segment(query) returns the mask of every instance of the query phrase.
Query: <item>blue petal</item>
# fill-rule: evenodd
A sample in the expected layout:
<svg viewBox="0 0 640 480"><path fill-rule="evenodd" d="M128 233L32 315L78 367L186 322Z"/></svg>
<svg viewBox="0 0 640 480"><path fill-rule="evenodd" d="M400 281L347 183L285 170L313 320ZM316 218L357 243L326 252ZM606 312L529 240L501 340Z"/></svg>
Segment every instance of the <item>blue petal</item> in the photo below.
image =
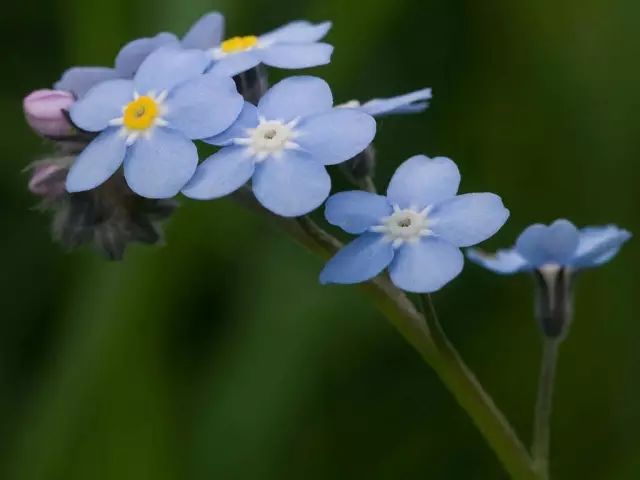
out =
<svg viewBox="0 0 640 480"><path fill-rule="evenodd" d="M540 224L536 224L529 227L521 234L516 243L516 249L533 267L540 267L548 263L563 265L568 265L577 249L579 240L579 233L575 226L569 221L561 219L548 226Z"/></svg>
<svg viewBox="0 0 640 480"><path fill-rule="evenodd" d="M391 280L396 286L406 291L418 293L430 293L439 290L446 284L459 275L462 270L464 262L464 256L458 248L443 240L435 237L425 237L417 242L404 243L396 252L395 257L389 268Z"/></svg>
<svg viewBox="0 0 640 480"><path fill-rule="evenodd" d="M205 52L198 50L185 50L170 46L164 46L156 50L147 57L138 70L134 79L136 91L143 95L153 91L158 92L170 90L174 87L203 73L210 63L209 58Z"/></svg>
<svg viewBox="0 0 640 480"><path fill-rule="evenodd" d="M109 128L96 137L76 158L70 170L66 180L66 188L70 193L93 189L102 184L116 172L122 163L126 152L126 145L125 138L119 134L119 129Z"/></svg>
<svg viewBox="0 0 640 480"><path fill-rule="evenodd" d="M385 99L375 99L365 103L359 107L359 109L373 116L379 116L395 114L399 114L418 113L424 111L428 106L427 100L431 99L432 95L432 91L430 87L407 94Z"/></svg>
<svg viewBox="0 0 640 480"><path fill-rule="evenodd" d="M476 249L469 249L466 256L473 262L499 274L510 274L529 269L530 267L526 260L514 249L504 250L498 250L494 255L486 253Z"/></svg>
<svg viewBox="0 0 640 480"><path fill-rule="evenodd" d="M247 130L255 127L259 124L257 108L249 102L245 102L242 110L239 116L233 124L226 130L218 135L203 140L203 141L210 144L218 146L226 146L232 144L234 139L239 138L246 138L248 135Z"/></svg>
<svg viewBox="0 0 640 480"><path fill-rule="evenodd" d="M509 216L509 212L504 206L500 197L491 193L472 193L455 197L437 205L435 209L427 215L430 221L429 228L438 236L459 247L468 247L484 241L494 235L504 224Z"/></svg>
<svg viewBox="0 0 640 480"><path fill-rule="evenodd" d="M70 117L75 125L84 130L92 132L96 132L101 131L108 127L111 120L122 117L122 111L123 107L133 100L133 82L129 80L117 79L119 80L111 80L98 84L93 88L80 100L73 104L70 110Z"/></svg>
<svg viewBox="0 0 640 480"><path fill-rule="evenodd" d="M351 284L363 282L373 278L380 274L393 260L394 252L391 242L386 241L382 235L377 233L365 233L341 249L325 266L320 275L320 283L325 284L335 283L340 284Z"/></svg>
<svg viewBox="0 0 640 480"><path fill-rule="evenodd" d="M295 129L301 136L293 140L320 162L326 165L337 164L348 160L364 150L374 139L376 132L376 121L369 115L356 110L337 108L330 111L305 118L300 123Z"/></svg>
<svg viewBox="0 0 640 480"><path fill-rule="evenodd" d="M210 73L222 76L227 76L232 77L244 72L258 65L261 61L256 49L250 51L242 52L228 55L214 62L209 71Z"/></svg>
<svg viewBox="0 0 640 480"><path fill-rule="evenodd" d="M263 63L269 66L286 69L297 69L308 68L323 65L330 63L333 50L333 46L325 43L313 43L309 44L276 44L260 50L260 57Z"/></svg>
<svg viewBox="0 0 640 480"><path fill-rule="evenodd" d="M74 67L65 71L59 81L54 84L55 90L62 90L71 92L78 98L82 98L92 87L102 82L118 78L118 74L115 69L103 67Z"/></svg>
<svg viewBox="0 0 640 480"><path fill-rule="evenodd" d="M115 69L122 78L132 78L144 60L154 51L164 45L177 44L178 40L174 34L163 32L153 37L134 40L123 47L118 54L115 61Z"/></svg>
<svg viewBox="0 0 640 480"><path fill-rule="evenodd" d="M187 183L192 178L198 163L198 155L197 150L193 142L180 133L166 128L155 128L148 139L141 137L130 148L124 163L125 177L130 188L139 195L148 198L169 198L175 196Z"/></svg>
<svg viewBox="0 0 640 480"><path fill-rule="evenodd" d="M423 155L418 155L407 160L397 169L390 182L387 193L390 202L404 208L422 209L426 207L454 197L457 192L460 181L460 173L455 163L448 158L438 157L431 159Z"/></svg>
<svg viewBox="0 0 640 480"><path fill-rule="evenodd" d="M211 12L200 18L191 28L184 37L182 41L182 47L189 49L193 49L208 50L217 46L221 43L222 38L224 34L224 18L219 12Z"/></svg>
<svg viewBox="0 0 640 480"><path fill-rule="evenodd" d="M183 194L191 198L205 200L222 197L235 191L247 182L253 174L255 169L254 160L245 147L232 146L222 149L207 159L198 167L194 176L183 190Z"/></svg>
<svg viewBox="0 0 640 480"><path fill-rule="evenodd" d="M623 244L631 238L631 233L614 225L609 225L602 227L589 227L581 229L579 233L579 241L577 249L571 263L575 268L587 268L601 265L612 259L620 249Z"/></svg>
<svg viewBox="0 0 640 480"><path fill-rule="evenodd" d="M309 43L318 41L325 36L333 24L327 21L317 24L313 24L307 21L295 21L261 36L260 39L261 43L271 44L274 43Z"/></svg>
<svg viewBox="0 0 640 480"><path fill-rule="evenodd" d="M296 151L285 151L281 158L269 158L258 165L252 181L254 194L260 203L269 210L284 217L294 217L304 215L319 207L328 197L331 186L331 180L324 166L303 153Z"/></svg>
<svg viewBox="0 0 640 480"><path fill-rule="evenodd" d="M294 119L328 111L332 108L333 100L330 88L326 82L320 78L308 76L294 76L281 81L272 87L260 100L258 106L258 115L269 120L280 120L284 122L290 122Z"/></svg>
<svg viewBox="0 0 640 480"><path fill-rule="evenodd" d="M332 196L327 200L325 208L325 216L328 222L333 225L338 226L349 233L356 234L360 234L364 232L372 226L380 224L381 219L392 214L392 209L387 200L386 197L362 191L349 191L338 193Z"/></svg>
<svg viewBox="0 0 640 480"><path fill-rule="evenodd" d="M199 76L180 85L174 89L166 101L168 112L165 118L169 123L170 127L182 132L191 139L199 139L213 136L222 132L229 128L238 117L244 105L243 97L238 93L234 82L231 78L208 74Z"/></svg>

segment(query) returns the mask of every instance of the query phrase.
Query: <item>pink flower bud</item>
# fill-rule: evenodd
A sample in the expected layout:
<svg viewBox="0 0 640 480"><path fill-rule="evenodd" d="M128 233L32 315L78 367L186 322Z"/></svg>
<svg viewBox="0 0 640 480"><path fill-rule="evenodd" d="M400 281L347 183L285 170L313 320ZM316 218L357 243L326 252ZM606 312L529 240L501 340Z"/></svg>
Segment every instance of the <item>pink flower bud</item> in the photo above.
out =
<svg viewBox="0 0 640 480"><path fill-rule="evenodd" d="M68 110L75 101L73 95L69 92L54 90L36 90L23 99L23 107L26 119L28 123L34 131L43 136L47 137L58 138L67 137L74 134L75 130L69 121L64 110Z"/></svg>
<svg viewBox="0 0 640 480"><path fill-rule="evenodd" d="M28 184L29 191L34 194L48 201L54 201L62 197L65 192L65 182L68 171L68 167L57 163L44 163L35 164L32 168L32 174Z"/></svg>

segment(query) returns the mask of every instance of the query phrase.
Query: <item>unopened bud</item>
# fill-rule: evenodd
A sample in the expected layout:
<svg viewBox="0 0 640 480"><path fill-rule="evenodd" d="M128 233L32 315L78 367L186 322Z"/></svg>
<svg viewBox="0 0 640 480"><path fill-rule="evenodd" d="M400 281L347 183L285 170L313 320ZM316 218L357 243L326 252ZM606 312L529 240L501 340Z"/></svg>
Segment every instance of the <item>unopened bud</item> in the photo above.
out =
<svg viewBox="0 0 640 480"><path fill-rule="evenodd" d="M375 150L373 145L369 145L365 150L349 160L340 165L342 171L349 181L359 186L365 178L373 178L375 173L376 159Z"/></svg>
<svg viewBox="0 0 640 480"><path fill-rule="evenodd" d="M269 88L267 72L266 68L262 65L259 65L235 76L234 79L239 93L243 96L246 101L256 105Z"/></svg>
<svg viewBox="0 0 640 480"><path fill-rule="evenodd" d="M74 96L68 92L56 90L36 90L23 99L23 107L25 116L28 123L35 132L42 136L55 139L70 137L75 134L75 130L67 116L67 111L75 101Z"/></svg>
<svg viewBox="0 0 640 480"><path fill-rule="evenodd" d="M34 164L32 168L32 174L28 184L28 188L30 192L42 198L47 202L53 202L62 198L65 193L65 182L68 172L68 167L61 162L48 162L45 161Z"/></svg>

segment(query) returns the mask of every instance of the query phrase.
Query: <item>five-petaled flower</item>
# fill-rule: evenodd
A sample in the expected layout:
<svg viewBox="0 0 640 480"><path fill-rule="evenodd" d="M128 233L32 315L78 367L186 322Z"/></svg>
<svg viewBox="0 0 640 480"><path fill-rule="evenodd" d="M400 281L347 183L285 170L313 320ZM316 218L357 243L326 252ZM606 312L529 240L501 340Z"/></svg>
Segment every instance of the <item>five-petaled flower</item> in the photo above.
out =
<svg viewBox="0 0 640 480"><path fill-rule="evenodd" d="M423 111L429 106L428 102L432 97L432 91L429 87L409 93L389 98L377 99L373 99L361 104L358 100L353 100L340 105L341 107L358 109L375 117L379 117L387 115L394 115L419 113Z"/></svg>
<svg viewBox="0 0 640 480"><path fill-rule="evenodd" d="M376 129L375 120L369 115L357 110L334 108L331 90L325 81L315 77L299 76L285 79L270 89L260 101L257 108L247 102L238 119L230 129L204 141L224 147L202 163L183 192L186 196L197 199L211 199L224 196L238 189L251 178L254 195L264 207L279 215L289 217L304 215L321 205L330 193L331 181L325 166L344 162L364 150L374 138Z"/></svg>
<svg viewBox="0 0 640 480"><path fill-rule="evenodd" d="M67 191L74 192L93 189L103 183L124 164L124 175L130 188L141 196L149 198L169 198L178 193L190 179L195 171L198 161L197 149L192 140L205 138L223 132L236 120L243 106L243 100L231 78L203 73L209 64L206 54L199 50L184 50L173 47L162 47L154 52L142 63L133 80L116 79L98 84L70 108L70 116L76 126L87 131L101 133L82 152L73 164L67 179Z"/></svg>
<svg viewBox="0 0 640 480"><path fill-rule="evenodd" d="M579 230L568 220L561 219L548 226L540 224L530 225L517 239L515 247L504 250L498 250L493 256L471 248L467 253L469 259L488 269L501 274L510 274L522 271L552 271L565 268L571 271L600 266L612 259L631 236L629 232L614 225L584 228Z"/></svg>
<svg viewBox="0 0 640 480"><path fill-rule="evenodd" d="M300 69L324 65L330 62L333 47L326 43L319 42L327 33L331 27L331 22L324 22L316 25L306 21L295 21L268 33L258 36L253 35L233 37L211 45L209 51L214 61L211 71L225 75L234 76L250 69L262 63L269 66L286 69Z"/></svg>
<svg viewBox="0 0 640 480"><path fill-rule="evenodd" d="M461 272L464 260L460 247L472 246L494 235L507 220L509 213L498 196L491 193L476 193L457 195L460 179L458 168L450 159L439 157L432 159L419 155L409 159L398 168L389 185L386 196L360 191L341 192L327 200L325 215L329 223L340 227L349 233L361 235L342 249L327 263L320 276L322 284L332 283L349 284L363 282L376 276L388 267L391 279L396 286L407 291L425 293L437 291Z"/></svg>

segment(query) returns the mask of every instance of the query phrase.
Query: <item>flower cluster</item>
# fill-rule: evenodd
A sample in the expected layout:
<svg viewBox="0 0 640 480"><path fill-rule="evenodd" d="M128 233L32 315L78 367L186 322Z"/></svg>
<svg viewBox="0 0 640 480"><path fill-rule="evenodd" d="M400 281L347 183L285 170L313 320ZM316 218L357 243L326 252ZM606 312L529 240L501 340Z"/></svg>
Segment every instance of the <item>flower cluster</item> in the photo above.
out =
<svg viewBox="0 0 640 480"><path fill-rule="evenodd" d="M111 67L74 67L66 71L50 90L34 91L24 99L24 113L31 128L55 144L57 155L34 165L28 188L56 212L57 236L70 246L93 241L114 258L120 258L131 241L154 243L162 236L157 222L170 216L178 194L197 200L216 200L249 185L257 202L268 211L281 217L301 217L326 204L326 221L358 237L335 255L322 270L320 282L347 284L368 281L388 268L391 281L405 291L425 293L439 290L461 272L464 260L461 249L484 241L496 233L510 216L499 196L488 192L457 195L460 179L458 168L449 158L417 155L402 163L391 180L386 196L362 190L332 194L329 167L338 164L354 184L372 190L375 159L372 143L376 134L376 116L419 113L427 108L433 92L428 88L389 98L335 104L329 84L315 76L295 75L268 88L266 67L294 70L326 65L331 59L334 47L321 41L331 29L331 23L292 22L265 34L225 37L223 16L214 11L201 17L182 38L167 32L129 42L117 54ZM522 235L515 250L499 252L495 258L471 250L469 258L502 273L526 270L546 270L550 264L575 269L602 263L613 256L629 235L613 227L579 232L567 222L558 222L550 227L533 226ZM197 148L198 141L218 148L210 157L201 160ZM100 212L79 217L68 212Z"/></svg>

